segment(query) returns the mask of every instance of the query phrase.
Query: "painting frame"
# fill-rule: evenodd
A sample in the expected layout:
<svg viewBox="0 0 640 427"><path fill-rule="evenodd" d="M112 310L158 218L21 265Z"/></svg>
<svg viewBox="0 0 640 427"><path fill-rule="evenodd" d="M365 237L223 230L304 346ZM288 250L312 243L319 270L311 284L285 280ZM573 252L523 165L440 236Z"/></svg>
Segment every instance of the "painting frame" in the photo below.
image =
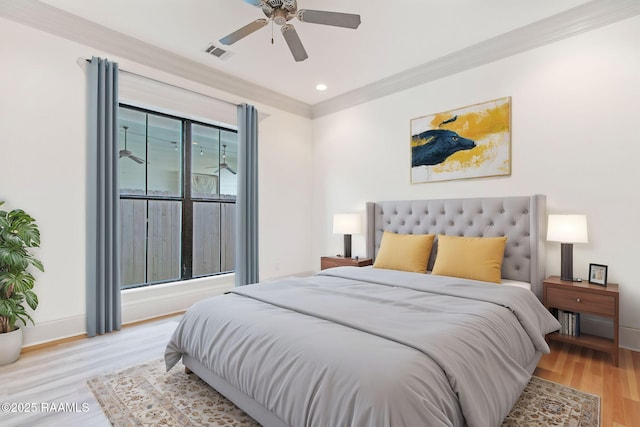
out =
<svg viewBox="0 0 640 427"><path fill-rule="evenodd" d="M606 287L607 285L608 266L606 265L590 263L589 268L588 283Z"/></svg>
<svg viewBox="0 0 640 427"><path fill-rule="evenodd" d="M511 96L491 100L433 114L417 117L410 120L410 182L413 184L455 180L510 176L512 163L511 158Z"/></svg>

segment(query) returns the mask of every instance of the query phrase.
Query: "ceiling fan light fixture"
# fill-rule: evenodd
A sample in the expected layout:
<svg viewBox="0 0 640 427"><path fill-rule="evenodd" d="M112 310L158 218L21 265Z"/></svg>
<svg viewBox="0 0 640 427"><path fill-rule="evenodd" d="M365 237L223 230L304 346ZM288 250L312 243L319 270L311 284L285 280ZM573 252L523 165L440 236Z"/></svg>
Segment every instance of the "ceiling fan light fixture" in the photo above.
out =
<svg viewBox="0 0 640 427"><path fill-rule="evenodd" d="M278 25L284 25L291 18L287 15L287 11L284 9L274 9L271 16L272 16L273 22Z"/></svg>

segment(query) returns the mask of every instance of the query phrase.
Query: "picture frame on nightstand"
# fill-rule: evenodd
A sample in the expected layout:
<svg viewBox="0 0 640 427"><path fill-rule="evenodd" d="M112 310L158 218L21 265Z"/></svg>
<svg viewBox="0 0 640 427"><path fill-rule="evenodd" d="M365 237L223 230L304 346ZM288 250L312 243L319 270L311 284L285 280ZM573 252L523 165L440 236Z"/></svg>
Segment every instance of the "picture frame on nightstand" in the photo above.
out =
<svg viewBox="0 0 640 427"><path fill-rule="evenodd" d="M598 285L606 287L607 285L607 279L608 267L605 265L589 263L589 274L588 279L589 283Z"/></svg>

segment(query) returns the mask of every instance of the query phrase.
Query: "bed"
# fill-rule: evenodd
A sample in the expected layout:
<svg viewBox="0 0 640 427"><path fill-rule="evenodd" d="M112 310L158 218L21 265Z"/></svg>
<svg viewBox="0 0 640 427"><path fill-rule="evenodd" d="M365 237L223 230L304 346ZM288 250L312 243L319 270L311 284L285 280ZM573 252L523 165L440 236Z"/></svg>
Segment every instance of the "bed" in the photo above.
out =
<svg viewBox="0 0 640 427"><path fill-rule="evenodd" d="M325 270L309 278L291 278L237 288L227 294L199 302L187 311L169 342L164 357L169 370L181 359L184 365L264 426L499 426L526 385L542 354L550 351L543 336L559 328L558 322L540 303L544 258L545 197L537 196L367 203L367 255L382 261L385 232L401 236L440 235L430 251L426 270L436 272L440 268L438 258L448 250L444 236L471 238L507 238L499 273L500 278L528 284L531 290L464 278L370 267L342 267Z"/></svg>

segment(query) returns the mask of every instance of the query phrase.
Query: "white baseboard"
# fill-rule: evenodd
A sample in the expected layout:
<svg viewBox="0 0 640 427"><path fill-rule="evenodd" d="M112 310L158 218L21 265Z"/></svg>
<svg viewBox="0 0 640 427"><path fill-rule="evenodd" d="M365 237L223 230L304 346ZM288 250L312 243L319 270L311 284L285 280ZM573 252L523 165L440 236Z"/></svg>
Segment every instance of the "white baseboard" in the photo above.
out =
<svg viewBox="0 0 640 427"><path fill-rule="evenodd" d="M126 324L149 319L173 313L184 311L196 302L209 297L223 294L234 286L235 275L229 274L185 281L126 290L122 292L122 323ZM43 322L23 329L23 347L27 347L79 336L86 334L86 315L80 315L47 322Z"/></svg>
<svg viewBox="0 0 640 427"><path fill-rule="evenodd" d="M620 339L620 347L640 352L640 330L632 328L626 327L620 327L619 337Z"/></svg>
<svg viewBox="0 0 640 427"><path fill-rule="evenodd" d="M56 320L48 322L42 322L35 325L23 328L23 347L31 346L72 337L80 336L86 334L86 315L81 315Z"/></svg>
<svg viewBox="0 0 640 427"><path fill-rule="evenodd" d="M613 321L605 318L581 314L581 331L587 333L608 338L613 339ZM628 349L635 351L640 351L640 330L627 327L619 327L619 346Z"/></svg>

